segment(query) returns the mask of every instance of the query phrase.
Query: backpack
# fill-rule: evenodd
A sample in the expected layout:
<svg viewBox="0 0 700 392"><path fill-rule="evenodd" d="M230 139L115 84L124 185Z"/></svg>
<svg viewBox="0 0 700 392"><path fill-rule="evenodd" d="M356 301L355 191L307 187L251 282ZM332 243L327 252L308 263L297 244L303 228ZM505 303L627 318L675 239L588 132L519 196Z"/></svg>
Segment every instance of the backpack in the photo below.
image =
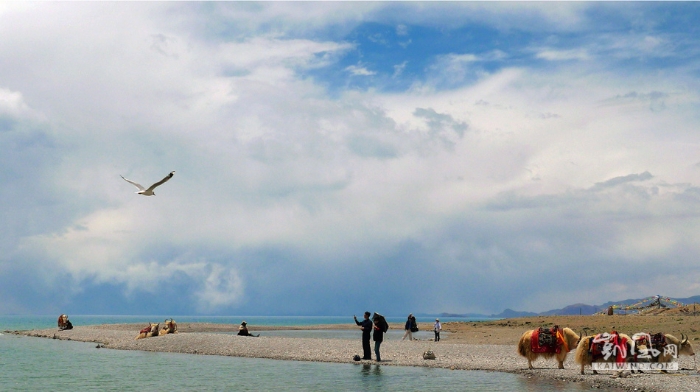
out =
<svg viewBox="0 0 700 392"><path fill-rule="evenodd" d="M414 317L411 321L411 329L410 327L411 332L418 332L419 330L416 321Z"/></svg>
<svg viewBox="0 0 700 392"><path fill-rule="evenodd" d="M385 317L375 312L373 317L373 321L376 321L379 328L384 333L388 332L389 327L388 323L385 318Z"/></svg>

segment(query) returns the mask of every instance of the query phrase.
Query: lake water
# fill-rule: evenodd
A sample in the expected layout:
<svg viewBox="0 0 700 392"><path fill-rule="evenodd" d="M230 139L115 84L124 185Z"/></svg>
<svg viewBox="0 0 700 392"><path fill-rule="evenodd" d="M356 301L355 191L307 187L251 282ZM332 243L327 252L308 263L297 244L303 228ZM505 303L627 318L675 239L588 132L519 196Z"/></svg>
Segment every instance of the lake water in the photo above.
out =
<svg viewBox="0 0 700 392"><path fill-rule="evenodd" d="M354 390L377 391L581 391L590 389L580 384L529 378L519 375L494 372L472 371L456 371L418 367L385 366L373 364L344 364L286 361L259 359L96 349L95 344L1 334L0 339L0 391L74 390L87 391L129 391L162 390L170 392L179 391L346 391ZM343 324L349 322L347 317L186 317L181 316L174 319L179 322L217 322L237 324L244 318L250 325L292 325ZM57 316L0 316L0 331L45 328L54 328ZM135 323L162 320L166 317L122 316L69 316L74 325L89 325L109 323ZM398 320L389 318L389 322L402 322ZM318 338L335 338L332 336L322 336Z"/></svg>

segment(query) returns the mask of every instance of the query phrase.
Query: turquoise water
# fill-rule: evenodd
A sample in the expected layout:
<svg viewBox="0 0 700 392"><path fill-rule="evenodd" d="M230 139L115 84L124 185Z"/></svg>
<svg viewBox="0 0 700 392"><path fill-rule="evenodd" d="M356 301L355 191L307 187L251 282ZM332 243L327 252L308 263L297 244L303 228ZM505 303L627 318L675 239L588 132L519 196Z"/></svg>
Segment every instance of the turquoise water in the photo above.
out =
<svg viewBox="0 0 700 392"><path fill-rule="evenodd" d="M251 326L255 325L272 326L295 326L329 324L353 324L353 316L165 316L161 315L141 316L107 315L76 315L68 314L69 318L73 325L90 325L124 323L138 323L159 322L172 317L176 322L199 322L229 324L240 324L244 319ZM42 329L56 327L58 315L53 316L0 316L0 331L7 330L30 329ZM485 319L449 318L444 318L442 322L457 321L482 321ZM405 323L405 317L385 317L389 323ZM435 318L418 318L418 322L433 322Z"/></svg>
<svg viewBox="0 0 700 392"><path fill-rule="evenodd" d="M372 364L344 364L284 361L258 359L97 349L95 344L1 334L0 339L0 391L70 390L91 391L140 391L152 389L175 391L348 391L353 390L376 391L580 391L589 389L583 385L538 379L534 380L518 375L505 373L388 366ZM55 328L55 317L29 316L0 316L0 331L7 330L45 328ZM75 325L136 322L149 319L141 316L68 316ZM329 318L265 318L245 317L246 321L263 325L295 325L316 324ZM211 317L199 318L177 317L178 322L195 321L213 322ZM221 318L222 322L239 324L241 317ZM347 323L347 318L337 318L342 323Z"/></svg>

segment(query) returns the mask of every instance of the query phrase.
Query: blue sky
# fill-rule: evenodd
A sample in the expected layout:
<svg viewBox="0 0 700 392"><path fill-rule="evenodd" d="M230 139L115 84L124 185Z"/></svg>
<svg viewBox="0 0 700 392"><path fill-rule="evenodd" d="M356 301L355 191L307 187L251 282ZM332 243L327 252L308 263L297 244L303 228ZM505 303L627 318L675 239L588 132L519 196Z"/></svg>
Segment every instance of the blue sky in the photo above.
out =
<svg viewBox="0 0 700 392"><path fill-rule="evenodd" d="M0 237L0 314L127 314L352 315L368 310L390 314L456 312L498 313L507 308L539 312L579 302L591 304L654 295L685 297L700 294L697 233L700 226L699 41L700 5L693 2L427 2L23 3L0 4ZM140 196L120 175L144 184L154 183L173 169L176 175L151 197Z"/></svg>

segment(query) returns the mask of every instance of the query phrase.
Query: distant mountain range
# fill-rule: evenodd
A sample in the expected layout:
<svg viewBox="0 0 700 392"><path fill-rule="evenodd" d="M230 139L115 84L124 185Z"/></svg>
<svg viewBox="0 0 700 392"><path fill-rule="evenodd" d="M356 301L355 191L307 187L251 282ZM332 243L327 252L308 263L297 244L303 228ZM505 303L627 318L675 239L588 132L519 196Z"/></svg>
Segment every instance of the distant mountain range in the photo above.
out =
<svg viewBox="0 0 700 392"><path fill-rule="evenodd" d="M560 309L554 309L539 313L506 309L502 313L489 315L474 313L463 314L445 313L441 313L440 316L446 318L452 317L469 318L510 318L536 316L569 315L591 315L607 309L610 305L632 305L645 299L643 297L638 299L629 299L621 301L613 301L598 305L589 305L580 303L569 305ZM670 298L673 300L685 304L700 303L700 295L686 298Z"/></svg>

